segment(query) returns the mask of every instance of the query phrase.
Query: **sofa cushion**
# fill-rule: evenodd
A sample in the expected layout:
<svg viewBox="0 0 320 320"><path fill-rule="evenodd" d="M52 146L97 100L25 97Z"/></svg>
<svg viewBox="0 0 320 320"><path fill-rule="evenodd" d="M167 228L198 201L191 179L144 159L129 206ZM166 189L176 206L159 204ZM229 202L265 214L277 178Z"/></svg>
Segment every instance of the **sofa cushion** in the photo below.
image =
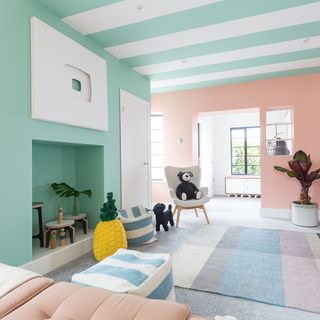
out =
<svg viewBox="0 0 320 320"><path fill-rule="evenodd" d="M83 285L103 288L118 293L128 293L150 298L155 299L169 300L174 301L175 297L173 285L171 258L169 254L151 253L141 252L133 250L119 249L115 254L106 258L97 264L82 272L74 274L72 278L72 282Z"/></svg>
<svg viewBox="0 0 320 320"><path fill-rule="evenodd" d="M115 294L103 289L88 287L82 287L74 284L61 282L50 287L18 309L14 311L4 318L6 320L44 320L48 319L57 320L148 320L186 320L190 318L190 310L188 306L166 301L146 299L142 297L125 294Z"/></svg>

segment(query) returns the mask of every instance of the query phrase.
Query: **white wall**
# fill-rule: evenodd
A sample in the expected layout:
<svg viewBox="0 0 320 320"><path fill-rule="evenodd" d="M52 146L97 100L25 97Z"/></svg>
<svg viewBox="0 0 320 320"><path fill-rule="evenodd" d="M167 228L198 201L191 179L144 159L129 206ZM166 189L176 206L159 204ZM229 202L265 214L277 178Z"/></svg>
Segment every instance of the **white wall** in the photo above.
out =
<svg viewBox="0 0 320 320"><path fill-rule="evenodd" d="M200 149L201 157L200 162L202 169L202 185L209 186L209 195L221 195L225 194L225 177L230 176L231 174L230 143L230 128L236 127L255 126L260 126L259 116L259 112L255 112L253 113L242 113L206 115L201 115L198 119L201 126L200 139Z"/></svg>
<svg viewBox="0 0 320 320"><path fill-rule="evenodd" d="M202 177L201 186L207 186L209 189L209 195L212 196L215 194L214 168L214 160L213 155L214 151L214 147L213 145L215 141L212 139L214 128L214 122L212 117L205 117L199 118L200 128L200 139L201 139L199 147L200 147L200 152L199 163L202 169Z"/></svg>

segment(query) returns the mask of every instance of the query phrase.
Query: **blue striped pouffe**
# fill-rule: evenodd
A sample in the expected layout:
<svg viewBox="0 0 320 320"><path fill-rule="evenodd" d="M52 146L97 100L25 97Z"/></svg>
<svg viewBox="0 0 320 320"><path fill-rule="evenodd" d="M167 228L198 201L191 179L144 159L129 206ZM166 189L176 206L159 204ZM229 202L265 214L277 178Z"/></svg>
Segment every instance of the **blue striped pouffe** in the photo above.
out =
<svg viewBox="0 0 320 320"><path fill-rule="evenodd" d="M83 285L103 288L113 292L128 293L150 298L155 299L169 300L174 301L175 297L172 272L171 259L169 254L159 254L139 252L133 250L119 249L114 255L106 258L97 264L86 270L80 273L73 275L72 282Z"/></svg>
<svg viewBox="0 0 320 320"><path fill-rule="evenodd" d="M155 218L152 210L147 209L142 206L138 206L127 209L118 210L120 218L126 232L127 240L129 246L137 246L147 244L153 242L157 240L157 236L155 228Z"/></svg>

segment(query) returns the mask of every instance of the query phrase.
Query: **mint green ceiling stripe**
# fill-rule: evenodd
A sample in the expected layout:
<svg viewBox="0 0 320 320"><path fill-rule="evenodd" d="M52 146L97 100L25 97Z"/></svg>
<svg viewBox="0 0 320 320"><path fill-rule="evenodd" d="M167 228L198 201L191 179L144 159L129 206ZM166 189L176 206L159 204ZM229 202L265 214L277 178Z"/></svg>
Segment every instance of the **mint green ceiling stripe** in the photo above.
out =
<svg viewBox="0 0 320 320"><path fill-rule="evenodd" d="M196 28L242 18L270 12L311 3L319 1L311 0L270 0L266 1L248 0L242 0L239 7L239 0L225 0L225 1L198 8L164 16L138 23L96 33L89 35L104 47L108 47L141 40Z"/></svg>
<svg viewBox="0 0 320 320"><path fill-rule="evenodd" d="M162 80L175 78L184 77L206 73L218 72L251 67L273 64L284 62L294 61L320 57L320 49L313 49L309 50L290 53L274 55L263 57L254 58L246 59L238 61L221 63L214 65L209 65L182 70L179 70L171 72L162 73L149 76L152 81Z"/></svg>
<svg viewBox="0 0 320 320"><path fill-rule="evenodd" d="M287 77L299 75L316 73L320 73L320 67L313 68L308 68L281 72L277 72L265 74L261 74L249 76L220 80L201 82L185 85L166 87L154 89L150 89L152 94L166 92L172 92L184 90L188 90L208 87L217 86L221 86L230 84L243 83L250 82L258 80L262 80L283 77Z"/></svg>
<svg viewBox="0 0 320 320"><path fill-rule="evenodd" d="M93 9L100 7L118 2L122 0L36 0L41 4L46 7L60 18L62 18Z"/></svg>
<svg viewBox="0 0 320 320"><path fill-rule="evenodd" d="M92 34L87 36L94 39L103 47L113 46L192 29L276 11L318 2L320 0L270 0L266 1L258 0L225 0L221 2L164 16L117 28ZM196 56L222 52L286 41L320 35L320 21L301 25L268 31L194 45L141 56L122 59L129 67L135 67L176 60L191 58ZM312 49L304 51L246 59L239 61L229 62L151 75L153 81L177 78L208 73L224 71L305 59L320 57L320 49ZM152 92L161 92L172 91L252 81L269 78L320 72L320 67L269 73L217 80L172 86L163 88L153 89ZM59 17L62 18L118 2L124 0L33 0L43 5ZM143 3L143 0L137 0L137 3Z"/></svg>
<svg viewBox="0 0 320 320"><path fill-rule="evenodd" d="M165 51L161 52L123 59L121 60L131 67L135 67L165 62L175 60L194 57L196 56L227 51L262 45L308 37L320 35L320 22L314 22L301 25L274 30L261 32L242 36L199 44Z"/></svg>

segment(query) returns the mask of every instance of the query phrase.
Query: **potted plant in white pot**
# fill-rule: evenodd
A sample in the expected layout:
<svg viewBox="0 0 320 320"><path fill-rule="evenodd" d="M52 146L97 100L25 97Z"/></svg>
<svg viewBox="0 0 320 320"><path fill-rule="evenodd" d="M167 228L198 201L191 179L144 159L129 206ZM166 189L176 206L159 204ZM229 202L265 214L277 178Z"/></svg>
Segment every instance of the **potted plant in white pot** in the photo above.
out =
<svg viewBox="0 0 320 320"><path fill-rule="evenodd" d="M299 182L301 186L300 199L299 201L293 201L291 208L292 222L297 225L302 226L309 227L313 227L318 225L318 204L311 202L311 198L309 194L309 190L314 180L320 179L320 169L318 169L309 173L312 164L310 156L301 150L298 150L294 155L292 160L288 162L290 169L288 169L278 166L274 166L275 169L281 172L285 172L289 177L296 178Z"/></svg>
<svg viewBox="0 0 320 320"><path fill-rule="evenodd" d="M295 178L299 181L301 186L300 197L300 201L293 201L291 207L291 213L292 223L300 226L307 227L314 227L318 225L318 203L311 202L311 198L309 194L309 190L311 186L313 181L320 178L320 169L313 171L309 172L312 165L310 156L301 150L298 150L294 155L292 160L288 162L290 169L288 169L277 166L273 167L278 171L287 173L290 178Z"/></svg>

